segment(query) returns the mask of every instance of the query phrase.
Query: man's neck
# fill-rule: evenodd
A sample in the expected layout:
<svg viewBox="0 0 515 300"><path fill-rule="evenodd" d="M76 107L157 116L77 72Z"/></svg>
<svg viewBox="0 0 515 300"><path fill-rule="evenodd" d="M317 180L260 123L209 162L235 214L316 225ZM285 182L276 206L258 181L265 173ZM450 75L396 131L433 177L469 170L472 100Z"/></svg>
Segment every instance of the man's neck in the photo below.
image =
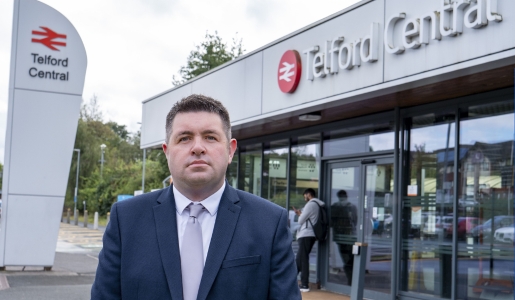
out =
<svg viewBox="0 0 515 300"><path fill-rule="evenodd" d="M207 198L217 192L223 185L225 181L223 181L218 184L214 186L199 186L201 187L187 185L187 184L183 185L182 183L173 183L176 189L183 195L190 200L194 202L199 202Z"/></svg>

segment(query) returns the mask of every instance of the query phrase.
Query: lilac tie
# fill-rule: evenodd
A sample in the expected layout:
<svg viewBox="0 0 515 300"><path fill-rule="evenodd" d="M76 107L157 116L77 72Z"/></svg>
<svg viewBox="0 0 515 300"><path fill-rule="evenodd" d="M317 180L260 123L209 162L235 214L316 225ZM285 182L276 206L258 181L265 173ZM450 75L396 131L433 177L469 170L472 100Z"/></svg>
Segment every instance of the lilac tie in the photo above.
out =
<svg viewBox="0 0 515 300"><path fill-rule="evenodd" d="M183 296L183 300L196 300L203 272L204 264L203 242L201 225L198 221L198 217L205 209L201 204L195 205L192 203L186 208L190 211L190 216L186 225L185 231L183 236L181 254L181 270L182 274Z"/></svg>

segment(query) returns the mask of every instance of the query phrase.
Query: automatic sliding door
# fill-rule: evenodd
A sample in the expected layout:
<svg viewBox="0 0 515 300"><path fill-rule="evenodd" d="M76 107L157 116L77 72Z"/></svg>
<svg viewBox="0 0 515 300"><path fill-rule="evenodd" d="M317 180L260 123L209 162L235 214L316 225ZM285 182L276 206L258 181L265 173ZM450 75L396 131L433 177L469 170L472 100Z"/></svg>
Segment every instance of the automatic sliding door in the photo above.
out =
<svg viewBox="0 0 515 300"><path fill-rule="evenodd" d="M350 292L350 287L352 280L353 258L352 251L352 247L357 240L357 227L359 223L358 210L359 200L362 193L361 186L361 165L359 161L354 162L340 163L329 164L328 172L330 185L327 190L329 199L326 203L330 203L330 214L331 224L329 244L329 262L327 278L329 283L346 286L349 288L344 288L344 292Z"/></svg>
<svg viewBox="0 0 515 300"><path fill-rule="evenodd" d="M326 202L329 206L329 213L331 224L329 241L326 245L328 252L325 284L328 289L350 295L353 275L353 261L352 246L357 242L364 242L369 244L365 277L365 297L375 299L388 298L391 291L392 232L393 216L393 191L394 169L391 157L373 160L356 160L352 161L328 163L326 171L327 184L325 189L326 193Z"/></svg>

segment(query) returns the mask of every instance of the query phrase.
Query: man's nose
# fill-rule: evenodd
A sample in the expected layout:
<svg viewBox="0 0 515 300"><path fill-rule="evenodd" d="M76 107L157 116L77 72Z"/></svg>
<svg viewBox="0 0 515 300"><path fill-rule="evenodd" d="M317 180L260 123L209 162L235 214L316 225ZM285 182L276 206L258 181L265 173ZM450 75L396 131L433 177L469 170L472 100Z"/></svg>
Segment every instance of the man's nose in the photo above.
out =
<svg viewBox="0 0 515 300"><path fill-rule="evenodd" d="M195 138L194 141L192 149L191 148L192 154L199 156L198 155L204 154L206 149L205 149L202 138Z"/></svg>

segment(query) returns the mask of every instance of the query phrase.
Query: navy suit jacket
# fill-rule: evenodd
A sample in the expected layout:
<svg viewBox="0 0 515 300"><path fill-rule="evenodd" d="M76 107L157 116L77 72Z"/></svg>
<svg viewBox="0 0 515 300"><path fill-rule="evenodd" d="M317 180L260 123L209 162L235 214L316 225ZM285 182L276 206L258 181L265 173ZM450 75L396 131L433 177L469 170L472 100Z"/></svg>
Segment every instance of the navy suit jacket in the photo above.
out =
<svg viewBox="0 0 515 300"><path fill-rule="evenodd" d="M301 299L297 281L297 273L291 244L292 238L287 226L287 214L285 209L254 195L233 188L227 184L220 202L197 299L297 299ZM164 299L183 300L180 253L178 238L175 203L172 187L142 195L114 204L111 210L111 218L103 238L103 248L99 255L99 263L91 294L92 299Z"/></svg>

